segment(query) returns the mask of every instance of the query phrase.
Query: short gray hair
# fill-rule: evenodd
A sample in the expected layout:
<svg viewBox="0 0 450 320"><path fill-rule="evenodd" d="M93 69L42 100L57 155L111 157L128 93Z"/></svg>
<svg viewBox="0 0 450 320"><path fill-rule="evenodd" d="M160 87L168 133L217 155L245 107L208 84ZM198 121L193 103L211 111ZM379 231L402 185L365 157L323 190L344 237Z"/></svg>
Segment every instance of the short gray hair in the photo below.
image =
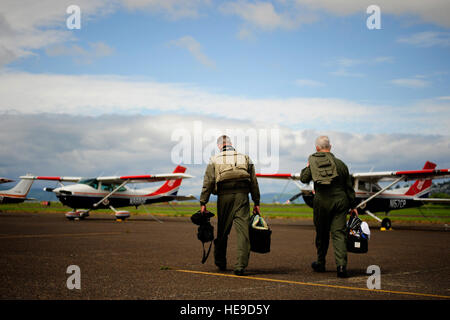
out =
<svg viewBox="0 0 450 320"><path fill-rule="evenodd" d="M227 136L225 135L221 135L223 136L219 136L217 140L217 145L219 146L228 145L232 145L231 139Z"/></svg>
<svg viewBox="0 0 450 320"><path fill-rule="evenodd" d="M331 149L330 141L328 137L329 136L320 136L316 139L315 143L316 147L317 147L321 150L327 150Z"/></svg>

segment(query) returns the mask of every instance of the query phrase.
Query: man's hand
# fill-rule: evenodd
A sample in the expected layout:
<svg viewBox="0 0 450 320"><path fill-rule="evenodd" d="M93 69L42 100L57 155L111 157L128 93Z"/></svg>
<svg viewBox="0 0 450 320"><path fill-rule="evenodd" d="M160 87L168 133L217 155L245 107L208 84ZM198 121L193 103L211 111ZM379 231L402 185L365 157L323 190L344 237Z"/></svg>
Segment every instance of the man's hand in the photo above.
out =
<svg viewBox="0 0 450 320"><path fill-rule="evenodd" d="M353 216L358 217L358 210L357 209L353 209L351 210L350 211L350 215Z"/></svg>
<svg viewBox="0 0 450 320"><path fill-rule="evenodd" d="M201 213L203 213L207 211L206 209L206 205L201 205L201 210L200 208Z"/></svg>
<svg viewBox="0 0 450 320"><path fill-rule="evenodd" d="M253 211L253 213L258 213L256 214L261 215L260 208L260 206L256 206L255 204Z"/></svg>
<svg viewBox="0 0 450 320"><path fill-rule="evenodd" d="M309 160L306 165L306 167L309 167L310 165Z"/></svg>

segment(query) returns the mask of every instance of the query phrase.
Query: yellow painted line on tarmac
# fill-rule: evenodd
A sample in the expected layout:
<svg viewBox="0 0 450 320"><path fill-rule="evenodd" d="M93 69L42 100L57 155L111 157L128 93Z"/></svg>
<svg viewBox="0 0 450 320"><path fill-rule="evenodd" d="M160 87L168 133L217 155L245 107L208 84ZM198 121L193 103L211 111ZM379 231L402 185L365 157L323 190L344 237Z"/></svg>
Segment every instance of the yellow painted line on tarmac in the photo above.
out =
<svg viewBox="0 0 450 320"><path fill-rule="evenodd" d="M321 287L340 289L354 290L359 291L367 291L373 293L385 293L407 295L429 297L445 299L450 299L450 296L421 293L401 291L386 290L378 289L372 289L356 287L344 286L327 284L304 282L294 281L278 279L255 277L251 276L240 276L229 274L206 272L191 270L174 269L174 271L188 273L208 275L235 278L255 280L262 281L282 283L298 285Z"/></svg>
<svg viewBox="0 0 450 320"><path fill-rule="evenodd" d="M39 234L17 235L1 235L0 233L0 240L3 239L7 239L38 238L44 238L65 237L73 237L88 236L92 236L113 235L117 235L125 233L123 232L107 232L103 233L74 233L52 234Z"/></svg>

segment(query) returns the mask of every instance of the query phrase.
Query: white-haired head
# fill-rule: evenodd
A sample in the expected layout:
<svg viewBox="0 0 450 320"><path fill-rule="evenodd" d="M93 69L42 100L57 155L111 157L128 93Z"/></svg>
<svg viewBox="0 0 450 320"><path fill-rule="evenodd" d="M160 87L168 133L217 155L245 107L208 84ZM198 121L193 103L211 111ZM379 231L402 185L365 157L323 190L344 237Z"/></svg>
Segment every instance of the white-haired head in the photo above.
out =
<svg viewBox="0 0 450 320"><path fill-rule="evenodd" d="M328 136L320 136L316 139L315 143L316 149L318 151L330 151L331 149L331 145Z"/></svg>
<svg viewBox="0 0 450 320"><path fill-rule="evenodd" d="M232 144L231 139L226 135L222 135L218 137L217 141L217 145L219 148L220 149L225 146L231 146Z"/></svg>

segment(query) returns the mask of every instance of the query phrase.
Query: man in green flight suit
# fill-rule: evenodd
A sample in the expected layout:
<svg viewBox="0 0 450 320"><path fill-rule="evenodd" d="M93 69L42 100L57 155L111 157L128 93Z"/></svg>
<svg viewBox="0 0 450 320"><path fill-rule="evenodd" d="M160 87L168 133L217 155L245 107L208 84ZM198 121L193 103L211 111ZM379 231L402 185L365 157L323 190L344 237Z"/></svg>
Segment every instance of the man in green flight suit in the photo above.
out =
<svg viewBox="0 0 450 320"><path fill-rule="evenodd" d="M216 266L222 271L226 270L226 256L228 236L231 230L232 225L234 224L237 236L237 261L234 268L235 275L243 275L245 269L248 265L250 250L249 232L250 214L250 206L248 193L250 193L253 201L255 210L259 215L260 193L253 163L248 156L238 153L232 146L230 138L224 134L217 139L217 146L221 152L211 158L205 172L202 192L200 198L201 211L205 212L207 203L211 194L217 194L218 198L217 203L217 215L218 219L217 232L217 237L214 241L214 257Z"/></svg>
<svg viewBox="0 0 450 320"><path fill-rule="evenodd" d="M333 245L338 277L347 277L347 272L346 223L346 216L349 212L351 208L355 208L355 194L348 169L344 162L337 158L330 152L331 148L330 142L328 136L321 136L317 138L315 143L317 152L311 155L308 160L307 166L302 170L300 180L304 183L308 183L313 179L315 193L313 203L313 209L314 223L316 230L316 238L315 242L317 250L317 261L312 263L313 270L317 272L325 272L326 255L328 250L330 235L330 231L333 241ZM357 215L357 209L352 209L351 214Z"/></svg>

